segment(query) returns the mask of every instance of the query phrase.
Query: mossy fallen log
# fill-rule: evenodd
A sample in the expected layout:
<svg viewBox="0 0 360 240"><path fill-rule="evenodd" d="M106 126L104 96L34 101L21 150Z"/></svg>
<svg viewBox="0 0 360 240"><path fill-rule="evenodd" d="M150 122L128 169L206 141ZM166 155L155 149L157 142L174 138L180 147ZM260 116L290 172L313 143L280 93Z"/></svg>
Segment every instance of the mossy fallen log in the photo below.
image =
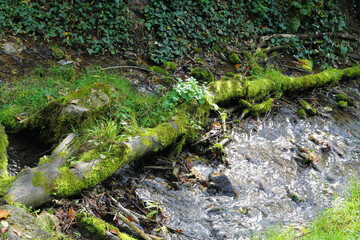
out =
<svg viewBox="0 0 360 240"><path fill-rule="evenodd" d="M78 193L84 189L92 187L112 175L115 171L131 161L139 159L144 156L163 150L185 137L187 141L192 141L196 133L192 127L193 118L195 114L198 120L203 122L210 110L209 105L195 106L183 105L176 110L174 116L170 122L164 123L152 129L147 129L124 141L117 143L107 143L101 148L95 148L82 154L75 165L69 167L66 161L76 148L76 140L70 144L63 144L62 151L54 152L49 159L42 159L39 167L25 169L18 175L5 197L9 201L16 201L28 206L38 206L56 197L64 197ZM212 82L209 86L210 93L214 96L213 102L217 103L234 98L252 100L257 100L276 92L296 91L319 87L336 83L341 79L360 76L360 67L354 67L342 70L328 70L321 73L297 78L282 76L271 79L262 78L252 81L246 79L236 78L232 80ZM261 110L266 109L272 102L272 98L262 104L255 105Z"/></svg>
<svg viewBox="0 0 360 240"><path fill-rule="evenodd" d="M292 77L281 75L280 74L274 79L261 78L251 81L246 79L241 79L241 76L237 75L233 79L226 81L216 81L209 84L209 91L213 94L215 103L232 100L230 99L234 98L252 100L259 100L273 93L277 93L292 92L336 84L339 80L347 78L360 77L360 67L354 67L341 70L337 69L332 69L324 71L320 73L298 77Z"/></svg>
<svg viewBox="0 0 360 240"><path fill-rule="evenodd" d="M161 124L152 129L148 129L127 141L116 143L108 143L101 148L97 148L84 152L79 158L76 164L72 166L67 166L67 161L77 149L78 145L76 139L75 134L70 134L54 151L50 157L42 158L38 167L24 169L16 178L4 198L9 202L19 202L24 205L36 207L56 197L64 197L78 193L87 188L93 187L97 184L113 174L117 170L132 161L153 153L163 150L168 147L177 142L177 139L185 136L188 140L192 138L189 112L195 112L193 107L191 111L189 106L184 106L177 110L177 114L173 118L171 122ZM206 115L209 111L198 111Z"/></svg>

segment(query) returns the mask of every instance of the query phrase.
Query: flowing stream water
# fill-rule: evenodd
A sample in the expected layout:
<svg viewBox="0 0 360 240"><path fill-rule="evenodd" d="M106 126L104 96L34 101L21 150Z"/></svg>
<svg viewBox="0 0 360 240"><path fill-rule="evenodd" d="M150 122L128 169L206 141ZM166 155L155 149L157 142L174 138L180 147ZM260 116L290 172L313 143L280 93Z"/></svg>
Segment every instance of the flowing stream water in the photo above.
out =
<svg viewBox="0 0 360 240"><path fill-rule="evenodd" d="M180 184L176 190L169 185L169 181L161 177L153 177L151 172L137 172L130 166L123 168L116 174L117 180L131 183L138 198L145 202L156 204L166 217L165 225L181 230L183 234L168 233L167 239L245 239L276 225L301 225L312 219L324 209L332 206L336 194L342 195L350 180L360 168L360 112L359 105L360 97L359 84L355 81L349 81L330 91L321 90L315 98L319 115L302 119L296 115L297 106L290 104L279 107L274 107L272 112L266 116L255 119L248 118L232 131L232 141L226 149L229 166L195 162L192 167L205 179L217 187L205 187L199 183L192 184L186 183ZM9 172L14 175L24 165L33 165L33 160L29 163L18 163L27 159L25 155L35 155L44 150L28 153L18 149L14 152L14 141L10 136L9 157ZM337 108L334 96L336 92L343 92L356 99L357 104L345 112ZM310 162L304 161L304 154L312 157ZM325 111L329 105L334 111Z"/></svg>
<svg viewBox="0 0 360 240"><path fill-rule="evenodd" d="M328 92L324 90L315 97L319 115L302 119L296 116L297 106L290 104L276 109L268 115L257 120L248 119L232 131L232 141L227 150L228 167L221 165L216 166L202 163L194 164L194 169L208 181L216 182L222 189L218 191L210 191L199 184L192 185L182 184L178 190L173 190L164 179L157 177L145 177L135 184L137 196L142 200L157 203L167 217L166 224L175 229L181 229L185 235L169 234L169 239L246 239L276 225L300 225L308 222L326 208L333 206L336 193L343 197L350 180L360 170L360 110L358 104L345 112L337 108L335 98L336 92L343 92L352 97L359 103L360 99L359 84L354 80ZM304 163L304 153L311 156L311 163ZM333 108L333 112L327 112L329 107Z"/></svg>

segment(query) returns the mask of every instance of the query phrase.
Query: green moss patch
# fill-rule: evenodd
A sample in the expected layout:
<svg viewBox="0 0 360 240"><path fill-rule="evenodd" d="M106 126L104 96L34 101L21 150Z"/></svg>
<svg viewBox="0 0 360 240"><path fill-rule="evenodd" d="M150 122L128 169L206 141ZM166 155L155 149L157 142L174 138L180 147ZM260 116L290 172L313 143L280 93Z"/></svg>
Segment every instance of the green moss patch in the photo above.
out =
<svg viewBox="0 0 360 240"><path fill-rule="evenodd" d="M70 169L66 167L61 168L60 171L61 176L57 179L51 184L54 189L54 194L59 197L67 196L72 195L81 191L81 190L93 187L100 182L104 180L112 174L117 170L125 165L129 162L128 155L130 151L129 146L122 144L118 145L112 145L110 152L103 152L96 149L86 152L80 157L79 162L84 162L95 161L90 171L82 173L79 176L78 171Z"/></svg>
<svg viewBox="0 0 360 240"><path fill-rule="evenodd" d="M117 228L101 219L95 217L85 213L78 213L75 215L77 223L79 224L81 229L86 232L86 235L88 235L96 239L108 239L106 232L112 230L111 232L114 233L114 232L118 233L116 236L122 240L136 240L136 239L124 233L121 233L118 228Z"/></svg>
<svg viewBox="0 0 360 240"><path fill-rule="evenodd" d="M239 64L241 61L239 57L236 53L231 53L229 57L229 59L230 63L235 64Z"/></svg>
<svg viewBox="0 0 360 240"><path fill-rule="evenodd" d="M151 70L154 71L154 72L164 76L169 76L170 74L163 68L158 66L155 66L151 67Z"/></svg>
<svg viewBox="0 0 360 240"><path fill-rule="evenodd" d="M52 53L52 57L53 56L55 60L61 60L61 59L65 58L66 55L64 51L58 47L57 46L53 46L51 49Z"/></svg>
<svg viewBox="0 0 360 240"><path fill-rule="evenodd" d="M315 108L310 105L309 103L304 100L300 100L299 102L301 106L306 112L307 113L312 116L316 115L317 112Z"/></svg>
<svg viewBox="0 0 360 240"><path fill-rule="evenodd" d="M250 111L250 113L252 116L256 116L263 115L270 111L273 104L274 99L273 98L269 98L269 99L259 104L257 104L252 107Z"/></svg>
<svg viewBox="0 0 360 240"><path fill-rule="evenodd" d="M51 143L59 141L63 136L71 132L73 127L78 127L81 123L82 127L86 125L99 115L103 114L110 105L109 87L107 85L99 83L94 83L89 86L73 93L65 97L63 97L51 102L36 114L30 117L24 124L24 129L25 129L39 135L40 140Z"/></svg>
<svg viewBox="0 0 360 240"><path fill-rule="evenodd" d="M346 110L348 107L348 103L345 101L339 101L337 104L338 107L344 110Z"/></svg>
<svg viewBox="0 0 360 240"><path fill-rule="evenodd" d="M8 145L8 141L7 136L5 132L5 128L1 125L0 126L0 181L1 181L8 178L7 166L8 162L7 161L7 155L6 150Z"/></svg>
<svg viewBox="0 0 360 240"><path fill-rule="evenodd" d="M177 65L175 63L168 61L167 63L166 61L163 65L163 68L166 68L164 69L168 68L172 71L175 71L177 69Z"/></svg>
<svg viewBox="0 0 360 240"><path fill-rule="evenodd" d="M210 83L214 81L214 78L213 74L207 69L198 67L191 70L191 76L192 76L200 83Z"/></svg>
<svg viewBox="0 0 360 240"><path fill-rule="evenodd" d="M307 114L306 115L306 111L302 108L297 111L297 115L301 118L305 118Z"/></svg>
<svg viewBox="0 0 360 240"><path fill-rule="evenodd" d="M336 101L343 101L347 102L349 106L353 106L355 104L355 100L343 94L337 94L336 97Z"/></svg>
<svg viewBox="0 0 360 240"><path fill-rule="evenodd" d="M232 72L228 72L224 75L226 75L226 77L234 77L236 74Z"/></svg>

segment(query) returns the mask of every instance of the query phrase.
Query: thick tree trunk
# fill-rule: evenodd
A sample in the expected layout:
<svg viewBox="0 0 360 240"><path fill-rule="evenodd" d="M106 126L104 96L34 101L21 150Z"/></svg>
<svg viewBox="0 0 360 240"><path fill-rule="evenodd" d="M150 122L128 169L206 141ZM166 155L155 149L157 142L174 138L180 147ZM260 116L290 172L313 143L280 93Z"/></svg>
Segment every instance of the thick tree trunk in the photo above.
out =
<svg viewBox="0 0 360 240"><path fill-rule="evenodd" d="M49 157L40 159L43 163L34 169L26 168L17 176L5 197L8 201L16 201L28 206L36 207L56 197L63 197L75 194L86 188L92 187L112 175L115 171L131 161L139 159L144 156L164 149L177 142L180 137L189 136L192 131L189 113L196 113L203 121L210 109L208 105L197 108L185 105L178 109L171 122L162 124L153 129L149 129L128 141L115 144L108 144L102 147L103 150L97 148L84 153L80 157L78 163L73 166L67 166L67 160L76 150L78 146L75 135L71 133ZM341 70L327 70L321 73L296 78L284 76L280 76L275 79L259 79L252 81L248 81L239 77L228 81L217 81L209 84L209 90L213 96L213 102L217 103L234 99L258 100L273 93L304 90L336 83L342 79L356 77L360 77L360 67L354 67Z"/></svg>

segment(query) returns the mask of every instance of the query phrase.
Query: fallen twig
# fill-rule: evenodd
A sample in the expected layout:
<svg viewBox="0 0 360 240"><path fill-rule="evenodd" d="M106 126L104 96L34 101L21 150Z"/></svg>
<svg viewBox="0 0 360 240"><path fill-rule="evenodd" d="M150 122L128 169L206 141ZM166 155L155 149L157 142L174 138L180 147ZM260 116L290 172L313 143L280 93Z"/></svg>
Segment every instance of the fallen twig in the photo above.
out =
<svg viewBox="0 0 360 240"><path fill-rule="evenodd" d="M300 39L311 38L319 38L325 36L329 36L342 39L353 41L359 41L359 39L358 37L347 33L333 32L329 32L325 33L321 33L301 34L275 34L263 36L260 37L260 41L267 41L271 39L272 38L294 38L296 37Z"/></svg>
<svg viewBox="0 0 360 240"><path fill-rule="evenodd" d="M294 240L295 240L303 237L311 233L311 231L306 233L305 233L298 236L294 238L291 239Z"/></svg>
<svg viewBox="0 0 360 240"><path fill-rule="evenodd" d="M151 72L153 72L153 70L148 69L136 66L111 66L113 67L109 67L100 69L100 71L102 71L112 69L127 68L132 68L141 70Z"/></svg>
<svg viewBox="0 0 360 240"><path fill-rule="evenodd" d="M126 224L131 228L138 234L143 238L146 240L150 240L155 239L157 240L161 238L155 237L157 238L152 238L148 235L145 233L131 222L123 215L121 213L117 213L117 216Z"/></svg>
<svg viewBox="0 0 360 240"><path fill-rule="evenodd" d="M122 212L126 215L130 217L135 221L138 223L140 222L138 218L131 212L127 209L122 206L119 202L110 195L108 195L119 209Z"/></svg>

